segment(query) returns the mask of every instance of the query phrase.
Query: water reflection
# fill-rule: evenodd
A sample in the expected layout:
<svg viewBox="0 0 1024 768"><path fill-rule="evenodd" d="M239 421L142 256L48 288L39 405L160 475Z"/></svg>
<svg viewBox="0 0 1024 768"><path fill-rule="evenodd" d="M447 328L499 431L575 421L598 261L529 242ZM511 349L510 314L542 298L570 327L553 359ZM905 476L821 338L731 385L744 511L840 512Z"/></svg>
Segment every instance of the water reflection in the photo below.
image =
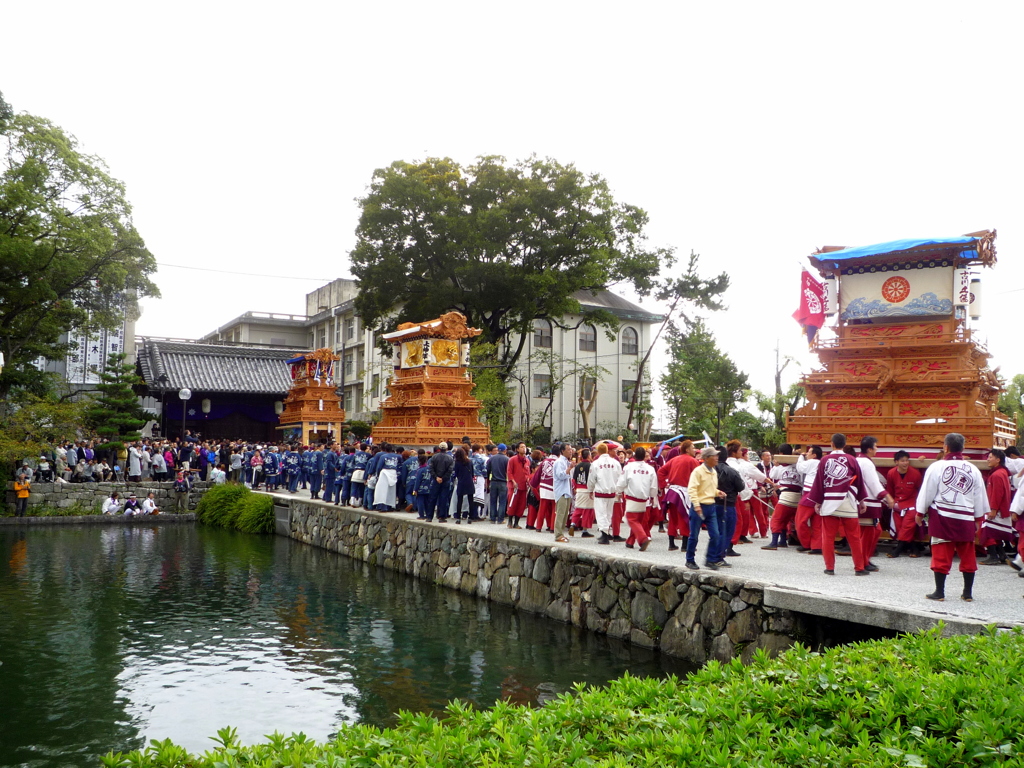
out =
<svg viewBox="0 0 1024 768"><path fill-rule="evenodd" d="M183 526L90 527L0 532L0 602L0 697L5 715L0 721L0 765L54 766L89 762L84 756L139 747L151 738L169 738L194 750L206 750L217 727L235 725L244 741L252 742L274 730L299 731L323 740L345 723L392 724L399 709L441 712L449 699L462 698L484 707L501 698L533 706L571 688L574 681L602 683L628 670L637 675L683 674L689 669L678 661L392 573L286 540Z"/></svg>

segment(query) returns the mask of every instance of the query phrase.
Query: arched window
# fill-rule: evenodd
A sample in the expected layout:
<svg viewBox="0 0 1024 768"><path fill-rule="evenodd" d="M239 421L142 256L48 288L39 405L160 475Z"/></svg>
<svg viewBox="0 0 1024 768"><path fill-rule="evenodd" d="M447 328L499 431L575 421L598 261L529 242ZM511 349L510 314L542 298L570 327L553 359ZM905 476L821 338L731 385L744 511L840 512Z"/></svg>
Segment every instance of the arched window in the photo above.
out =
<svg viewBox="0 0 1024 768"><path fill-rule="evenodd" d="M596 351L597 347L597 334L596 329L593 325L585 324L579 327L578 336L579 340L578 347L580 351Z"/></svg>
<svg viewBox="0 0 1024 768"><path fill-rule="evenodd" d="M621 353L625 355L638 355L639 348L637 331L631 327L627 327L623 329L621 340Z"/></svg>
<svg viewBox="0 0 1024 768"><path fill-rule="evenodd" d="M534 338L533 343L535 347L548 348L552 348L552 324L547 319L534 319Z"/></svg>

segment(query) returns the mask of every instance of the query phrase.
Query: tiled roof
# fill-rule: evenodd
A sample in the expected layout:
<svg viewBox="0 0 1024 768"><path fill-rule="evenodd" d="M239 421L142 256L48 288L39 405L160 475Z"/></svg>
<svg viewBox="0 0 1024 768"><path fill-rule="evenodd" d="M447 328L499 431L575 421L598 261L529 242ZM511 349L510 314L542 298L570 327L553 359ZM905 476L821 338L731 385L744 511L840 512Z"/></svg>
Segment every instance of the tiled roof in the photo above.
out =
<svg viewBox="0 0 1024 768"><path fill-rule="evenodd" d="M296 355L295 349L252 348L146 339L138 345L138 368L151 393L175 392L185 387L198 392L219 392L265 394L285 394L291 385L290 371L286 361Z"/></svg>
<svg viewBox="0 0 1024 768"><path fill-rule="evenodd" d="M573 297L583 306L603 309L610 312L621 319L652 323L661 322L664 318L663 316L649 311L609 291L604 290L595 292L587 290L574 292Z"/></svg>

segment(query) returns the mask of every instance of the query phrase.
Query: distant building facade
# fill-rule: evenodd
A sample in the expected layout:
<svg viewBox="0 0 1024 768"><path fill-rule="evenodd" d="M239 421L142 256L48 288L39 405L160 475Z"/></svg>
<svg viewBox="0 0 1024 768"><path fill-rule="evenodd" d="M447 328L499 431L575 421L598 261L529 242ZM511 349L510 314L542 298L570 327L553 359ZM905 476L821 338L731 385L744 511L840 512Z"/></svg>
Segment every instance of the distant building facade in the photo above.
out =
<svg viewBox="0 0 1024 768"><path fill-rule="evenodd" d="M595 294L581 292L575 296L583 307L603 309L615 315L620 324L611 340L604 329L580 323L581 316L566 316L557 323L536 319L533 333L526 339L520 360L508 385L515 410L514 426L518 429L543 422L556 438L580 435L583 421L578 404L581 386L588 396L595 383L566 373L588 365L598 372L596 401L589 421L592 428L603 422L625 427L639 361L644 357L652 340L652 326L664 318L605 290ZM340 358L336 381L343 392L343 404L348 420L370 421L379 407L394 367L390 354L380 352L378 335L364 326L354 307L358 291L356 280L338 279L306 294L306 316L247 312L200 339L204 344L237 343L286 344L312 349L328 347ZM549 360L538 361L536 353L550 353ZM519 336L514 336L509 343L518 346Z"/></svg>

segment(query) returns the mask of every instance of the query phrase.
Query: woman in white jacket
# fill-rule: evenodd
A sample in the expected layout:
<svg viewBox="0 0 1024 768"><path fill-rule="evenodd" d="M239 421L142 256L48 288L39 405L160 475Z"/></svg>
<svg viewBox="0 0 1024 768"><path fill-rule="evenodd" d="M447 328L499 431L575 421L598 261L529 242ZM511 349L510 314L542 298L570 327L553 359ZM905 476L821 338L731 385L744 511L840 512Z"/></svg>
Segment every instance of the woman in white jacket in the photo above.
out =
<svg viewBox="0 0 1024 768"><path fill-rule="evenodd" d="M617 489L624 494L626 520L631 532L626 542L626 548L633 548L634 542L639 542L639 549L645 552L649 545L650 538L643 523L647 512L647 508L652 498L656 498L658 490L657 474L654 467L646 463L646 450L642 447L637 447L634 452L634 460L626 464L617 483Z"/></svg>

